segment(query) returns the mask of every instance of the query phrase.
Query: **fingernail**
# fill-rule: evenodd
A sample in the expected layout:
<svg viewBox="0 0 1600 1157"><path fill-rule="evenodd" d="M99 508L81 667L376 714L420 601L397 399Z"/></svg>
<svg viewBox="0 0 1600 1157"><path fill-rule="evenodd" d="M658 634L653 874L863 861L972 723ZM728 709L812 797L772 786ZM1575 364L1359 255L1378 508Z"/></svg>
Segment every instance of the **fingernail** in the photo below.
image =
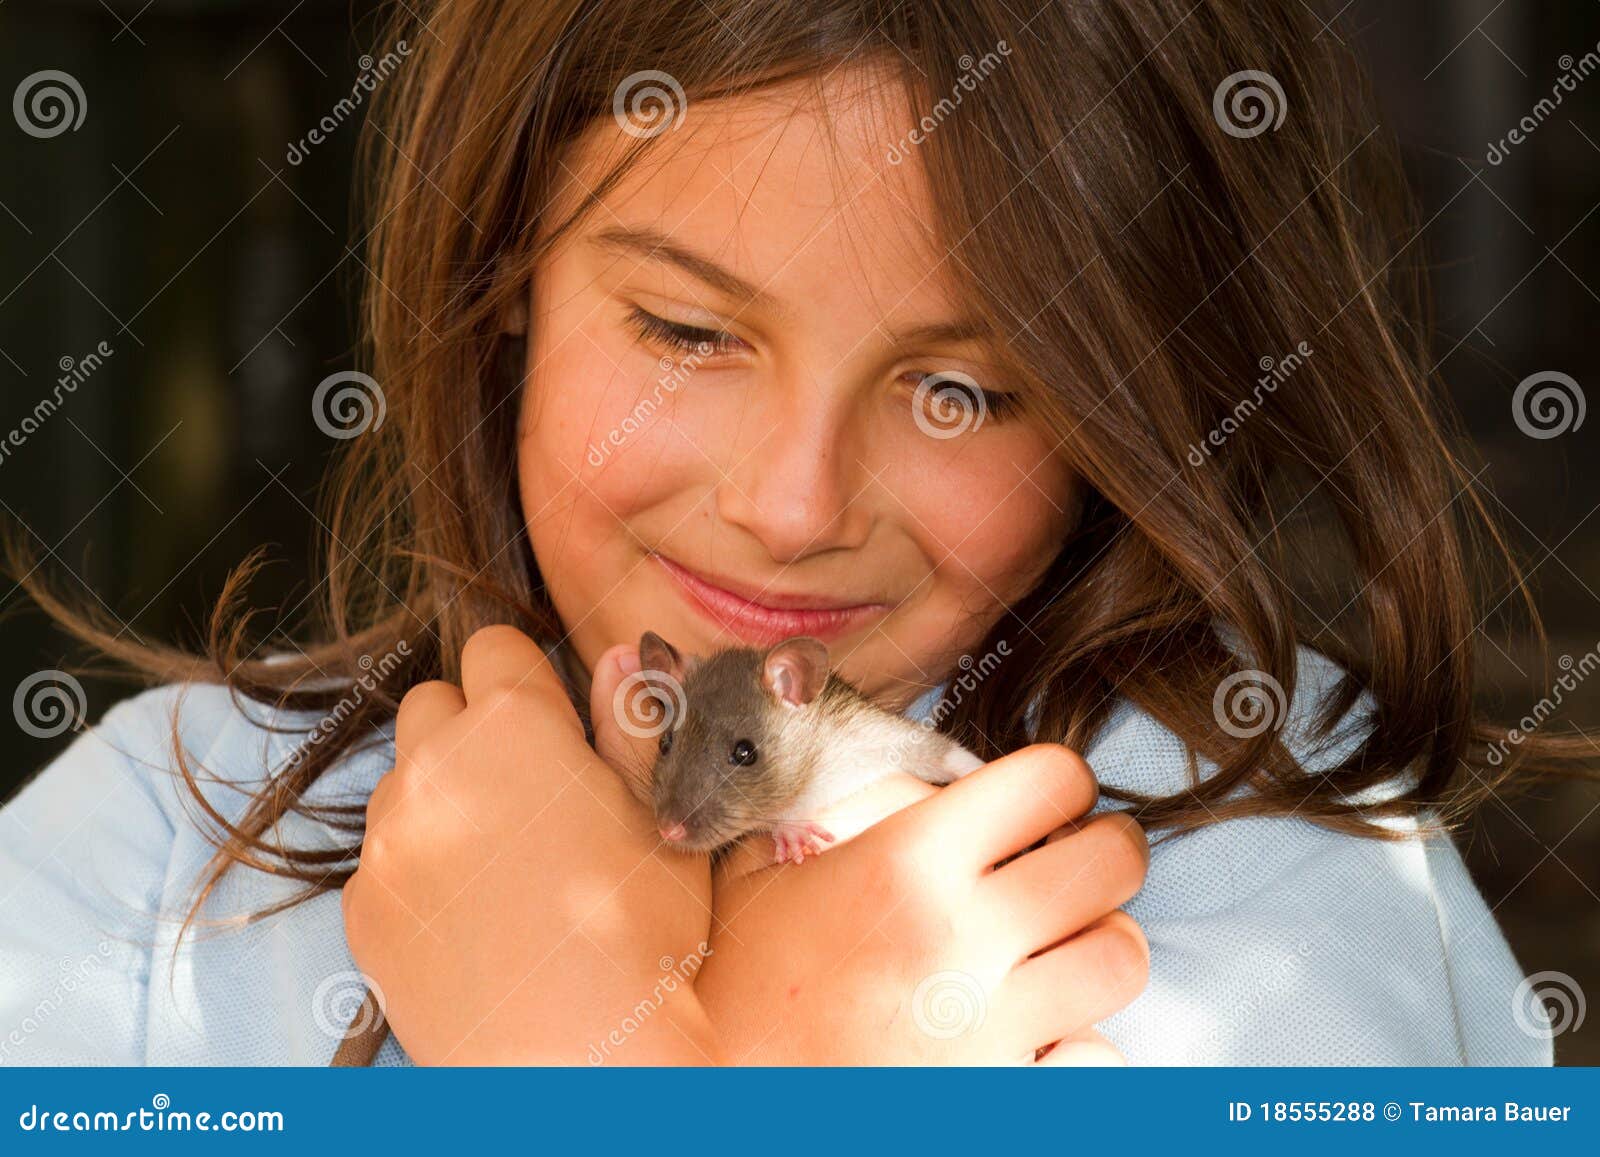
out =
<svg viewBox="0 0 1600 1157"><path fill-rule="evenodd" d="M621 672L625 675L635 674L641 670L641 662L637 650L631 647L617 655L617 664Z"/></svg>

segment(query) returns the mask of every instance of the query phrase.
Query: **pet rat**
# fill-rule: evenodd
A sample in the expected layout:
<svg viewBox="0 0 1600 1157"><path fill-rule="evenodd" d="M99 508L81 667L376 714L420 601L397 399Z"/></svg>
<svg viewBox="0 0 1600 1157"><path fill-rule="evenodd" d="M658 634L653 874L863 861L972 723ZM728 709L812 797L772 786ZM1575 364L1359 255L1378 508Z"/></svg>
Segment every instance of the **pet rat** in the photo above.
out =
<svg viewBox="0 0 1600 1157"><path fill-rule="evenodd" d="M660 735L650 799L663 841L684 852L714 852L753 832L770 832L774 842L774 862L802 862L806 853L820 853L835 837L813 819L827 807L898 769L936 786L947 784L982 765L983 761L948 737L876 705L830 669L826 644L810 636L792 637L768 649L733 648L687 662L673 646L651 631L640 641L641 678L668 708L671 725Z"/></svg>

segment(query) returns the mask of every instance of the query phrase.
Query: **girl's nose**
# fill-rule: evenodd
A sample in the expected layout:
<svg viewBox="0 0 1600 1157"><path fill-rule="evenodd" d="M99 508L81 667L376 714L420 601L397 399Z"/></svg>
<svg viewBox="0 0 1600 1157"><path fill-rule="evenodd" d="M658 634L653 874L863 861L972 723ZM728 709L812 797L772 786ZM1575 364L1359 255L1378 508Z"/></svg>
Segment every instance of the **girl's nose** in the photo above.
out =
<svg viewBox="0 0 1600 1157"><path fill-rule="evenodd" d="M858 462L859 451L847 420L833 420L813 402L777 411L747 441L717 490L718 515L757 538L776 562L786 563L827 550L859 548L865 542L872 523L862 483L867 481Z"/></svg>

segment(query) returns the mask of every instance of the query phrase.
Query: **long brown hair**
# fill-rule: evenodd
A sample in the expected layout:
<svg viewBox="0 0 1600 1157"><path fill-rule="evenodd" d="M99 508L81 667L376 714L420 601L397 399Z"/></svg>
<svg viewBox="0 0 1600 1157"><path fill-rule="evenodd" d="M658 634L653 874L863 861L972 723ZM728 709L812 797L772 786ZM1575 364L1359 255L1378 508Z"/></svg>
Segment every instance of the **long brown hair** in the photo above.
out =
<svg viewBox="0 0 1600 1157"><path fill-rule="evenodd" d="M296 900L343 884L360 844L361 808L317 808L303 797L322 774L373 737L414 682L456 678L460 647L482 625L509 622L543 640L562 636L528 545L516 487L516 426L526 341L504 327L542 256L573 223L544 220L567 150L641 72L666 73L692 105L861 63L899 74L919 128L904 157L927 168L940 236L966 301L991 324L1090 497L1044 580L993 628L1008 654L1003 675L986 681L940 724L989 756L1040 738L1086 747L1120 695L1150 714L1218 768L1181 795L1130 799L1146 823L1176 832L1237 815L1291 815L1369 837L1393 834L1375 821L1395 815L1458 816L1522 765L1570 756L1562 740L1529 740L1496 766L1486 744L1504 734L1475 718L1473 640L1481 599L1524 587L1457 454L1429 367L1429 324L1415 249L1416 224L1394 144L1377 124L1351 51L1299 0L1130 0L1029 6L1025 23L1004 0L415 0L401 5L379 51L405 41L406 57L377 93L368 144L372 192L363 321L370 369L387 407L386 420L350 442L327 494L324 620L300 652L261 656L245 602L254 557L235 572L213 616L205 655L131 646L30 582L38 599L83 638L151 678L225 682L237 699L328 719L234 821L208 807L180 750L176 759L219 845L190 918L226 869L239 864L305 882ZM1338 661L1349 675L1319 707L1323 732L1368 692L1371 734L1336 766L1306 776L1275 726L1222 726L1221 708L1247 677L1259 717L1292 701L1302 642ZM280 817L308 813L350 835L344 849L300 850L274 841ZM1504 573L1505 590L1475 591L1478 573ZM622 166L662 142L642 139Z"/></svg>

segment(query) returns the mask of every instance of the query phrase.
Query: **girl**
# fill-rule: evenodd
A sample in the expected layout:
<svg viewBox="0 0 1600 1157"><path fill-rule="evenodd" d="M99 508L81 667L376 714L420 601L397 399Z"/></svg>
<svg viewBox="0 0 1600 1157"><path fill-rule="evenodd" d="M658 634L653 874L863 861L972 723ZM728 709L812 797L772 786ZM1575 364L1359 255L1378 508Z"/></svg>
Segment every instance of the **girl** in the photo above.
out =
<svg viewBox="0 0 1600 1157"><path fill-rule="evenodd" d="M459 0L405 7L388 41L408 50L380 96L366 307L372 373L317 392L350 449L330 497L325 631L269 656L236 612L248 566L221 600L206 660L133 648L74 619L81 634L168 684L117 708L5 809L2 1022L21 1021L68 958L103 957L11 1053L31 1061L325 1063L369 980L395 1028L379 1062L1050 1062L1406 1064L1548 1064L1549 1042L1515 1027L1519 970L1441 826L1500 785L1472 713L1474 606L1462 520L1482 514L1442 431L1404 254L1414 233L1391 144L1375 130L1348 52L1298 0L1011 5L1001 1ZM655 740L622 710L647 627L694 651L818 634L861 689L953 733L993 763L943 793L891 776L825 819L843 845L796 868L670 855L617 775L648 758ZM1166 837L1147 856L1131 815Z"/></svg>

